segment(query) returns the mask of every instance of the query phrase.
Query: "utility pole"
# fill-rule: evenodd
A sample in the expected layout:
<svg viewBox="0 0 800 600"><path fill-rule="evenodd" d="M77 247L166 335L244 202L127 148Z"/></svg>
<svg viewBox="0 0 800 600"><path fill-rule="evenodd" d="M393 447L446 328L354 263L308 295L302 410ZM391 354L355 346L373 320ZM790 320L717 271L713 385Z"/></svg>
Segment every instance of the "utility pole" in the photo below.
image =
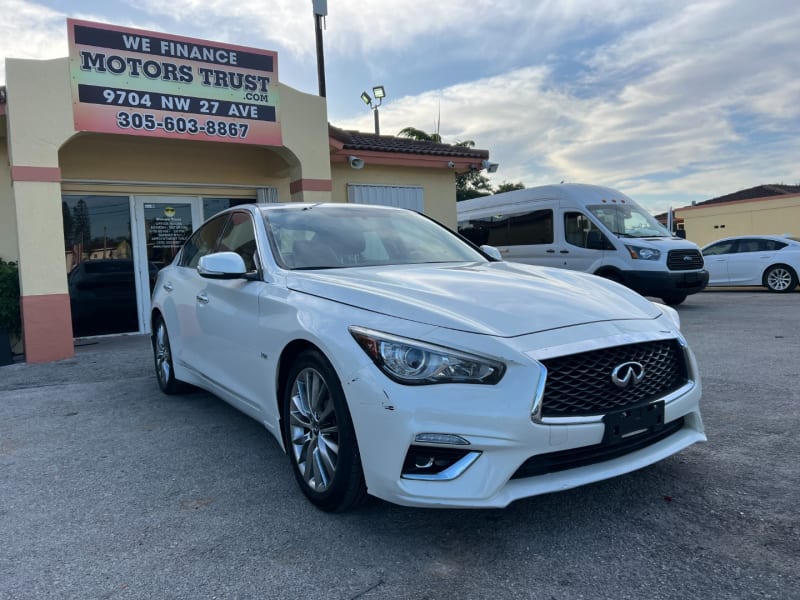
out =
<svg viewBox="0 0 800 600"><path fill-rule="evenodd" d="M312 0L314 13L317 61L319 96L326 97L326 88L325 75L324 56L322 27L323 19L327 14L327 0Z"/></svg>

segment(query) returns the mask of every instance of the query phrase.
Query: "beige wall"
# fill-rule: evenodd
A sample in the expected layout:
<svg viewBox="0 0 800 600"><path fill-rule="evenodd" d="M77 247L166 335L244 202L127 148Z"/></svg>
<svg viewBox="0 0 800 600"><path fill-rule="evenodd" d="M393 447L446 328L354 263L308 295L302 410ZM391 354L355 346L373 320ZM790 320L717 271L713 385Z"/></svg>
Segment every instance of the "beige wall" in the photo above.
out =
<svg viewBox="0 0 800 600"><path fill-rule="evenodd" d="M276 151L291 165L290 176L292 181L305 180L316 180L329 181L331 177L331 170L329 150L329 142L326 99L317 96L303 93L283 85L278 85L279 96L278 117L282 123L282 132L284 148ZM289 201L325 202L331 199L331 192L307 191L297 192L289 199L282 196L280 200Z"/></svg>
<svg viewBox="0 0 800 600"><path fill-rule="evenodd" d="M452 170L446 169L375 166L368 163L358 170L350 168L347 163L335 163L332 167L332 201L337 202L347 202L347 184L392 185L414 185L424 187L424 213L452 229L456 228L455 176Z"/></svg>
<svg viewBox="0 0 800 600"><path fill-rule="evenodd" d="M189 194L198 195L243 195L239 186L247 186L246 195L253 195L256 187L277 186L280 199L289 202L289 164L274 151L260 147L207 142L103 135L99 134L84 134L73 138L59 152L64 190L100 193ZM218 189L212 186L230 184L232 188ZM122 186L118 182L132 182Z"/></svg>
<svg viewBox="0 0 800 600"><path fill-rule="evenodd" d="M725 237L755 234L782 234L787 233L800 237L800 194L771 198L703 206L689 207L675 210L676 216L684 218L685 227L688 239L695 242L702 247L712 242Z"/></svg>
<svg viewBox="0 0 800 600"><path fill-rule="evenodd" d="M73 133L72 107L68 66L68 59L45 61L6 59L8 140L9 159L12 167L58 168L58 149ZM21 292L23 296L66 294L66 274L63 267L63 228L61 216L61 184L48 182L14 181L12 185L13 202L17 226Z"/></svg>
<svg viewBox="0 0 800 600"><path fill-rule="evenodd" d="M5 134L5 124L4 119L0 118L0 258L9 261L16 261L18 257L18 245L16 216L13 201L8 155Z"/></svg>

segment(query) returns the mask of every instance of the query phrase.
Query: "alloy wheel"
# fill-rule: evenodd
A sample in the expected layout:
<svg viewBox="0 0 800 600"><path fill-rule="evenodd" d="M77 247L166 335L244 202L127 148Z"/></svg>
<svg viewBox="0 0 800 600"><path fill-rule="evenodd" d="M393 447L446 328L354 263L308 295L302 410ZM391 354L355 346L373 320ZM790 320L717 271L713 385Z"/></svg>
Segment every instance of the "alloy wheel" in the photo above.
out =
<svg viewBox="0 0 800 600"><path fill-rule="evenodd" d="M171 353L168 336L165 325L162 320L158 325L156 332L155 355L156 367L157 375L161 383L165 386L169 384L172 371Z"/></svg>
<svg viewBox="0 0 800 600"><path fill-rule="evenodd" d="M339 459L339 443L340 435L333 398L324 377L315 369L309 367L302 370L294 380L290 398L290 439L294 457L303 480L310 489L320 493L326 491L333 481Z"/></svg>
<svg viewBox="0 0 800 600"><path fill-rule="evenodd" d="M767 284L769 288L775 291L784 291L788 289L792 282L792 275L785 268L774 268L769 273L767 277Z"/></svg>

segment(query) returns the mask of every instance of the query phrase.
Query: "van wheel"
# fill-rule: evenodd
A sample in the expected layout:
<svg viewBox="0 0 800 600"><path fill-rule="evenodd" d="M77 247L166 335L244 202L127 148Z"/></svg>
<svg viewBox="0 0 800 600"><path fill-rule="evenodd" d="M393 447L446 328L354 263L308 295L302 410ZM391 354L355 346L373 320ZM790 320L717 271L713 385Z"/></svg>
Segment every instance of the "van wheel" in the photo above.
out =
<svg viewBox="0 0 800 600"><path fill-rule="evenodd" d="M621 276L617 273L613 271L607 271L600 274L599 275L604 278L619 284L624 285L624 282Z"/></svg>
<svg viewBox="0 0 800 600"><path fill-rule="evenodd" d="M663 302L667 305L671 306L675 306L679 305L686 299L687 295L683 294L674 294L672 295L668 295L661 298Z"/></svg>

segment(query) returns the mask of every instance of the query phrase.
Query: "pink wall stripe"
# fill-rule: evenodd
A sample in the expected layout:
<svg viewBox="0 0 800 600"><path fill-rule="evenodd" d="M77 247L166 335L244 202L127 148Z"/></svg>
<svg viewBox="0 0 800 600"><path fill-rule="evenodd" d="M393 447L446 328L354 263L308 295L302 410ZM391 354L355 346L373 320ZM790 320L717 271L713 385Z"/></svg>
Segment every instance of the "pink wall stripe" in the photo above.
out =
<svg viewBox="0 0 800 600"><path fill-rule="evenodd" d="M23 166L12 166L11 171L12 181L42 182L52 182L61 183L61 170L57 167L45 167Z"/></svg>

